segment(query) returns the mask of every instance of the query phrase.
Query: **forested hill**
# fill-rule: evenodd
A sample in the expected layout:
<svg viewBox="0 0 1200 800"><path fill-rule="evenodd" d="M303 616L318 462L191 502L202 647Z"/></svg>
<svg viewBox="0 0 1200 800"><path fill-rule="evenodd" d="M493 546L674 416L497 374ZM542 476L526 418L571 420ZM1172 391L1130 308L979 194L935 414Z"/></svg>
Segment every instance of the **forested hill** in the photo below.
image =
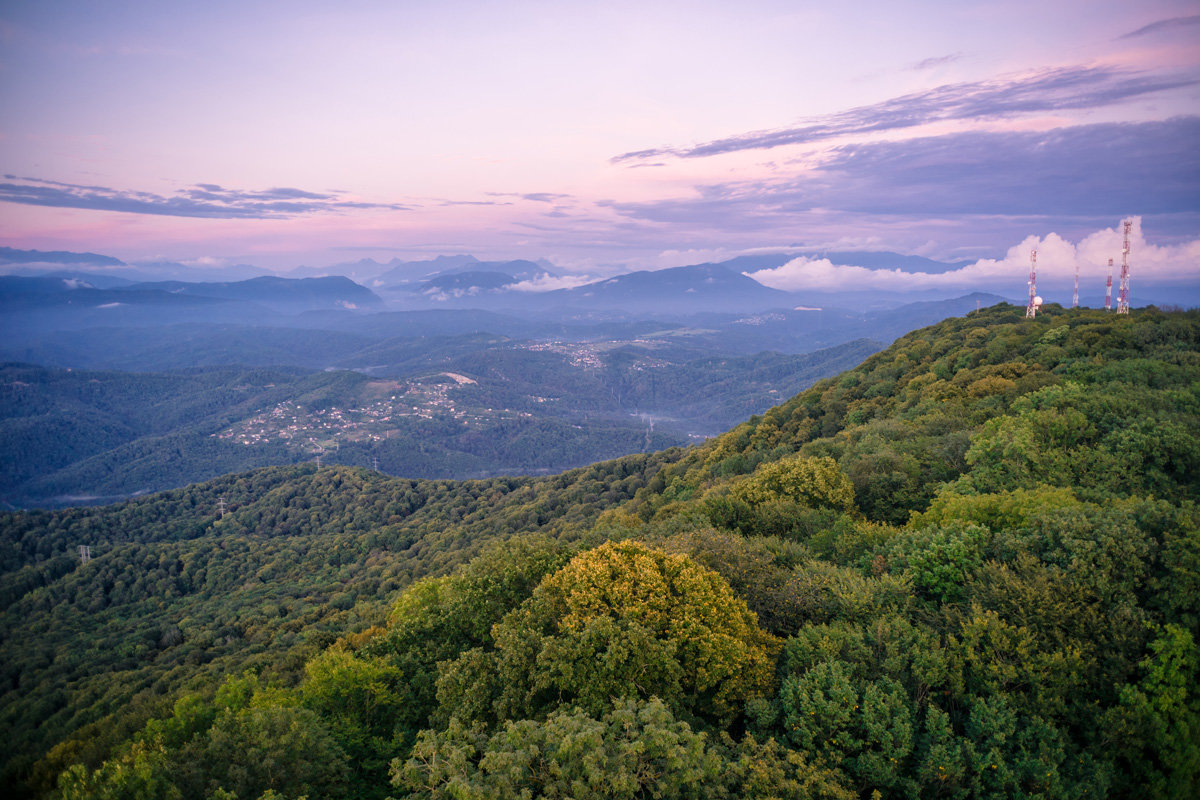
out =
<svg viewBox="0 0 1200 800"><path fill-rule="evenodd" d="M1128 316L1050 307L1032 321L1014 306L997 306L909 334L881 353L700 447L623 458L556 476L460 482L395 480L363 469L298 467L258 470L105 508L4 514L0 519L0 662L4 671L0 721L11 743L4 778L22 796L75 798L692 797L1191 797L1200 791L1200 349L1200 314L1139 310ZM81 566L77 546L91 545L92 561Z"/></svg>

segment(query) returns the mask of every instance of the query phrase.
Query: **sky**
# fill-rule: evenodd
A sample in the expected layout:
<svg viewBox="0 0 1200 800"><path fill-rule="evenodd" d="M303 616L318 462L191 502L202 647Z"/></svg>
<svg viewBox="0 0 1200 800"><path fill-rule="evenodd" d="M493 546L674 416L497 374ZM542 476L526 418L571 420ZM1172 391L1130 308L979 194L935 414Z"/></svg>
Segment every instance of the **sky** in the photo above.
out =
<svg viewBox="0 0 1200 800"><path fill-rule="evenodd" d="M1121 219L1133 218L1140 278L1200 279L1200 3L1195 0L939 2L566 2L459 0L388 2L211 2L5 0L0 15L0 246L99 252L130 261L164 259L207 265L249 263L276 270L349 261L471 253L483 259L546 258L569 275L667 267L782 249L815 253L757 278L780 287L895 282L904 276L833 266L815 250L886 250L972 264L966 271L916 279L934 286L1027 267L1030 248L1041 247L1043 269L1059 275L1120 255Z"/></svg>

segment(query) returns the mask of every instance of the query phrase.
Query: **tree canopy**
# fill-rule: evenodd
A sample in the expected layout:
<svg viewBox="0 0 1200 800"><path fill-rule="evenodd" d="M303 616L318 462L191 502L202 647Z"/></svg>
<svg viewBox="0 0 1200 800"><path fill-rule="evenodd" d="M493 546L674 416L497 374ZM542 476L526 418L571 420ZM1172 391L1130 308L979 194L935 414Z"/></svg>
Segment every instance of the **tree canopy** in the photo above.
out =
<svg viewBox="0 0 1200 800"><path fill-rule="evenodd" d="M5 678L0 713L12 745L4 777L22 797L424 798L749 797L1159 798L1200 796L1200 468L1200 314L1141 309L1127 316L1049 306L1033 321L1003 305L912 333L864 363L697 447L633 456L550 477L408 482L350 468L275 467L102 508L4 514L0 519L0 652ZM74 555L80 542L94 547L87 566Z"/></svg>

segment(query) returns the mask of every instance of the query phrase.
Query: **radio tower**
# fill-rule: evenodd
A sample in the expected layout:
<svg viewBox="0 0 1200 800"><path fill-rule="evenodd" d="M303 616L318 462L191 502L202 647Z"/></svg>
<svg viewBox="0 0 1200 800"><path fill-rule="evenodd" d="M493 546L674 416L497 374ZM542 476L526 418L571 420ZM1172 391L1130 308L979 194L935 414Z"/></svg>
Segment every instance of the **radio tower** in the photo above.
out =
<svg viewBox="0 0 1200 800"><path fill-rule="evenodd" d="M1117 309L1117 314L1129 314L1129 281L1130 277L1128 259L1130 251L1130 243L1129 238L1132 226L1132 220L1124 220L1124 241L1122 255L1122 262Z"/></svg>
<svg viewBox="0 0 1200 800"><path fill-rule="evenodd" d="M1072 308L1077 308L1079 304L1079 264L1077 259L1075 270L1074 288L1072 302Z"/></svg>
<svg viewBox="0 0 1200 800"><path fill-rule="evenodd" d="M1037 249L1031 250L1030 261L1031 263L1029 281L1029 293L1026 314L1026 318L1034 318L1036 315L1038 302L1039 298L1036 295L1037 255Z"/></svg>
<svg viewBox="0 0 1200 800"><path fill-rule="evenodd" d="M1106 287L1105 310L1111 310L1112 304L1112 284L1113 258L1108 258L1108 274Z"/></svg>

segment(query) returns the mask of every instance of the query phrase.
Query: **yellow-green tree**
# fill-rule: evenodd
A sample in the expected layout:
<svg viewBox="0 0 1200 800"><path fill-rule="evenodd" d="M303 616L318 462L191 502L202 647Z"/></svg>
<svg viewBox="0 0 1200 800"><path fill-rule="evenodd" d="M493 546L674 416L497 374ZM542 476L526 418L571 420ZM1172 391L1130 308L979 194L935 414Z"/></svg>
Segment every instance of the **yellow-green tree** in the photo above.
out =
<svg viewBox="0 0 1200 800"><path fill-rule="evenodd" d="M797 455L761 465L748 479L734 485L731 490L733 498L755 506L774 501L791 501L810 508L827 508L849 512L854 506L854 485L831 457L808 457Z"/></svg>
<svg viewBox="0 0 1200 800"><path fill-rule="evenodd" d="M473 650L445 668L438 686L443 716L485 720L532 718L562 704L574 703L598 715L610 708L614 697L661 698L679 713L724 722L739 714L746 698L766 692L771 683L777 640L759 628L754 615L721 576L681 555L671 555L636 542L607 543L575 558L536 587L532 598L495 626L495 650Z"/></svg>

